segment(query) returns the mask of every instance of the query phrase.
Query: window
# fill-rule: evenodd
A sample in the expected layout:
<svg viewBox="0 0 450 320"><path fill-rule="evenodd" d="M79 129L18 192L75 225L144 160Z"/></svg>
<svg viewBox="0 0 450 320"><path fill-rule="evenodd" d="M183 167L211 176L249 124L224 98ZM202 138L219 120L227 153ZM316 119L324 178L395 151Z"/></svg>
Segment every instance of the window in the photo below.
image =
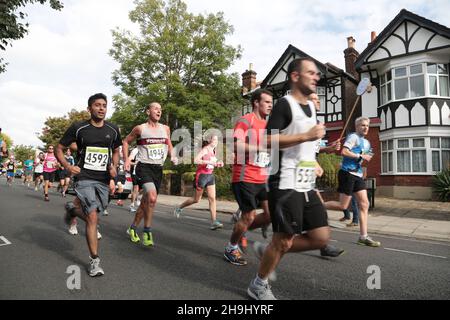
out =
<svg viewBox="0 0 450 320"><path fill-rule="evenodd" d="M425 96L425 91L424 72L422 64L411 65L411 66L396 68L394 70L394 86L395 88L394 92L396 100L412 98L418 97Z"/></svg>
<svg viewBox="0 0 450 320"><path fill-rule="evenodd" d="M450 96L449 81L449 76L448 65L442 64L435 64L427 63L427 69L429 85L429 94L434 95L446 97Z"/></svg>
<svg viewBox="0 0 450 320"><path fill-rule="evenodd" d="M389 141L385 141L381 142L382 152L382 173L389 173L393 172L393 140L387 140Z"/></svg>
<svg viewBox="0 0 450 320"><path fill-rule="evenodd" d="M391 71L388 71L388 72L380 77L381 91L381 105L383 105L391 101L392 101L392 75Z"/></svg>
<svg viewBox="0 0 450 320"><path fill-rule="evenodd" d="M430 144L432 155L432 172L439 172L442 170L449 168L450 164L450 138L446 138L432 137L430 140Z"/></svg>
<svg viewBox="0 0 450 320"><path fill-rule="evenodd" d="M415 138L413 139L401 139L397 140L397 171L400 173L406 173L410 172L421 173L427 173L427 164L425 144L425 138Z"/></svg>
<svg viewBox="0 0 450 320"><path fill-rule="evenodd" d="M321 113L323 114L325 113L326 103L326 91L325 87L318 87L317 90L317 94L319 98L320 102L320 111L317 113Z"/></svg>

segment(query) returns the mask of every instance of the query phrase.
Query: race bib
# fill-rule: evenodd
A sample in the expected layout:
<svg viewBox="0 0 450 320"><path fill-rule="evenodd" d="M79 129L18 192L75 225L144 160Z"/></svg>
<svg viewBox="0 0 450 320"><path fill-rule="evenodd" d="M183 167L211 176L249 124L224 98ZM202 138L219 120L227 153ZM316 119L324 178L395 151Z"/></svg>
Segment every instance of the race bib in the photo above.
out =
<svg viewBox="0 0 450 320"><path fill-rule="evenodd" d="M315 170L316 162L312 161L301 161L298 165L296 169L295 178L295 190L301 192L308 190L308 191L315 188L316 176Z"/></svg>
<svg viewBox="0 0 450 320"><path fill-rule="evenodd" d="M255 158L254 165L259 167L264 168L268 167L270 163L270 157L269 153L265 152L258 152L255 156Z"/></svg>
<svg viewBox="0 0 450 320"><path fill-rule="evenodd" d="M162 144L150 144L152 145L147 145L148 157L152 160L162 160L164 157L164 145Z"/></svg>
<svg viewBox="0 0 450 320"><path fill-rule="evenodd" d="M86 153L84 163L84 168L89 170L100 171L107 171L107 167L109 158L109 149L107 148L95 147L87 147L86 149Z"/></svg>
<svg viewBox="0 0 450 320"><path fill-rule="evenodd" d="M46 168L53 169L54 167L54 162L52 161L48 161L46 165L48 167Z"/></svg>

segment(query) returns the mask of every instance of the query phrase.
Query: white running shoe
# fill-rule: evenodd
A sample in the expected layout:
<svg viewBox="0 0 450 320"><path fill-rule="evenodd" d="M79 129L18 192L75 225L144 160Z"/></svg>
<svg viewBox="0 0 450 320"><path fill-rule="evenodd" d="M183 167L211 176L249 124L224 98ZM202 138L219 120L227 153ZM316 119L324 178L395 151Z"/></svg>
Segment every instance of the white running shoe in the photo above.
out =
<svg viewBox="0 0 450 320"><path fill-rule="evenodd" d="M90 256L90 260L88 270L90 276L93 277L105 275L103 270L100 266L100 259L97 257L96 259L92 259Z"/></svg>
<svg viewBox="0 0 450 320"><path fill-rule="evenodd" d="M107 210L105 209L102 213L103 216L108 216L109 214Z"/></svg>
<svg viewBox="0 0 450 320"><path fill-rule="evenodd" d="M178 207L176 209L175 207L174 214L174 215L177 219L180 218L181 212L182 214L182 209Z"/></svg>
<svg viewBox="0 0 450 320"><path fill-rule="evenodd" d="M97 238L98 240L102 239L102 236L98 230L97 231Z"/></svg>
<svg viewBox="0 0 450 320"><path fill-rule="evenodd" d="M73 225L71 225L68 231L69 231L69 234L74 235L78 235L77 225L75 224Z"/></svg>
<svg viewBox="0 0 450 320"><path fill-rule="evenodd" d="M129 210L131 214L133 214L137 212L137 208L133 205L130 205Z"/></svg>

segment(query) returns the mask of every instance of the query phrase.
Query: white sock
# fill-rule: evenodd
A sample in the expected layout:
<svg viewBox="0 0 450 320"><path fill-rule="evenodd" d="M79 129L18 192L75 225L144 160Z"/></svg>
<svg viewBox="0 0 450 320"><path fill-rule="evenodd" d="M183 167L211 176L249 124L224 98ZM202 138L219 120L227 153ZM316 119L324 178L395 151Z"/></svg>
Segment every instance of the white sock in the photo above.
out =
<svg viewBox="0 0 450 320"><path fill-rule="evenodd" d="M268 283L268 279L261 279L258 274L255 279L255 282L256 284L261 286L269 284Z"/></svg>
<svg viewBox="0 0 450 320"><path fill-rule="evenodd" d="M360 240L366 240L368 236L367 234L365 235L360 235Z"/></svg>
<svg viewBox="0 0 450 320"><path fill-rule="evenodd" d="M238 250L237 249L239 248L237 244L235 245L233 245L229 242L227 246L228 251Z"/></svg>

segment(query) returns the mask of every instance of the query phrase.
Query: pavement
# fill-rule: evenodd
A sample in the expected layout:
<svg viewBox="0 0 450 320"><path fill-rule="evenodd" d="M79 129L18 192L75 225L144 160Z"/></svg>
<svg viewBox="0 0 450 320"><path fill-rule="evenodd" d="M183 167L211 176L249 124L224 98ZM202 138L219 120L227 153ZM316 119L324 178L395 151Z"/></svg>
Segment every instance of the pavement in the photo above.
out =
<svg viewBox="0 0 450 320"><path fill-rule="evenodd" d="M370 234L378 234L402 236L418 239L436 240L443 241L450 241L450 203L427 201L403 200L378 197L376 199L375 208L369 211L369 224L368 229ZM358 231L360 227L347 227L345 223L339 221L343 216L343 212L329 210L328 214L330 226L336 228L351 231ZM159 195L158 199L158 203L174 207L185 201L189 197L185 197L166 195ZM217 211L221 213L232 214L238 209L237 202L217 200ZM190 209L203 210L209 210L209 204L207 198L203 198L200 202L191 206Z"/></svg>

